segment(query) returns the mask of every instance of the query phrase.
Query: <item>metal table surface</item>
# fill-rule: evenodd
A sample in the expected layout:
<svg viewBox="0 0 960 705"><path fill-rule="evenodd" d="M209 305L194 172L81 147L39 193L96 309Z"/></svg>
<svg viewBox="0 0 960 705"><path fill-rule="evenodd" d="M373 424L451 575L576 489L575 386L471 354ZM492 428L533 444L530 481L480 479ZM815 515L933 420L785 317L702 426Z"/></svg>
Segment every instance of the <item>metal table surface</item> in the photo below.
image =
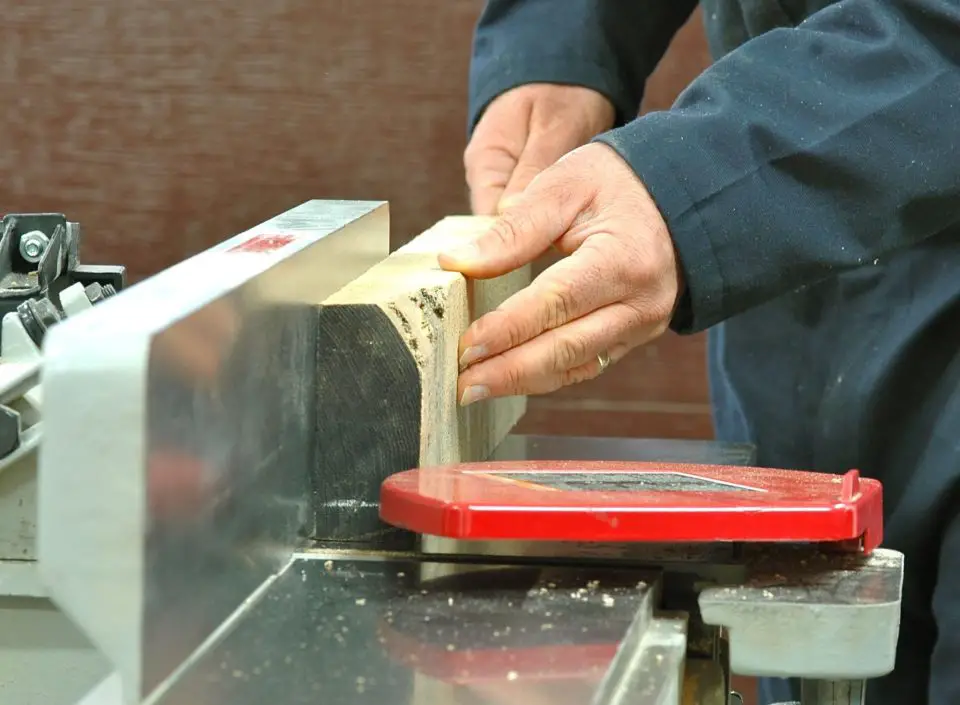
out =
<svg viewBox="0 0 960 705"><path fill-rule="evenodd" d="M624 694L603 677L619 670L613 658L653 593L648 587L657 577L640 567L612 568L579 559L573 562L547 558L528 564L495 565L499 558L489 558L490 564L458 562L457 557L410 555L323 549L300 554L213 646L169 684L155 705L294 705L319 703L397 705L579 705L614 702ZM746 465L753 461L753 448L705 441L512 435L495 452L494 459L654 460ZM662 686L655 681L668 675L661 669L633 683L633 695ZM194 619L190 614L169 614L168 629L177 633L176 621Z"/></svg>
<svg viewBox="0 0 960 705"><path fill-rule="evenodd" d="M203 657L157 702L161 705L241 705L325 703L395 705L535 705L542 703L565 705L611 702L602 692L603 680L646 595L642 572L584 568L555 569L545 566L473 566L458 575L458 566L396 558L317 556L297 558L229 635Z"/></svg>
<svg viewBox="0 0 960 705"><path fill-rule="evenodd" d="M701 644L703 621L686 618L691 608L703 613L707 624L727 626L738 638L730 649L743 674L799 674L813 686L859 688L863 679L885 672L894 650L903 560L880 550L867 559L852 555L819 553L815 546L769 547L718 544L621 546L614 552L563 553L399 552L317 544L294 555L281 572L254 592L209 642L178 668L150 698L150 705L297 705L311 703L402 705L616 705L629 702L662 705L678 702L688 637ZM497 452L499 458L621 459L751 463L753 449L694 442L583 439L565 447L566 439L515 436ZM176 635L204 615L195 608L164 612L165 630ZM770 624L789 624L795 639L769 641ZM810 702L834 705L855 700L832 691ZM725 697L722 680L714 678L710 698ZM811 627L824 619L837 627L823 631Z"/></svg>

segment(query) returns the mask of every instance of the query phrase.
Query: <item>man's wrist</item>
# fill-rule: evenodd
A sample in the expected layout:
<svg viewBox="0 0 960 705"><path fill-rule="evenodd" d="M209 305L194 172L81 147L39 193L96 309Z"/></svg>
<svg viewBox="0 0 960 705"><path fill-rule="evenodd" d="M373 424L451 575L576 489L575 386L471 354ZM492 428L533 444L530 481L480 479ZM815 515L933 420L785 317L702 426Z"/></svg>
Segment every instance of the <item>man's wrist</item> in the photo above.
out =
<svg viewBox="0 0 960 705"><path fill-rule="evenodd" d="M676 258L678 288L675 308L671 328L678 333L692 333L701 331L725 319L723 300L724 282L708 232L697 214L696 207L682 183L682 167L671 160L668 143L655 141L647 132L644 118L639 118L626 125L598 135L594 140L611 148L629 165L643 185L664 225L673 245Z"/></svg>

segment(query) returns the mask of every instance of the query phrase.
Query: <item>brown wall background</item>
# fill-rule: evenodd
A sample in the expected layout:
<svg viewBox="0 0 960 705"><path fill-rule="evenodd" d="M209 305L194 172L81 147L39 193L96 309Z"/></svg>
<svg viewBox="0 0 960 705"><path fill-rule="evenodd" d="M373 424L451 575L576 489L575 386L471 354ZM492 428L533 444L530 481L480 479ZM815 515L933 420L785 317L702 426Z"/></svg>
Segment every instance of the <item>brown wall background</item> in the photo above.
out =
<svg viewBox="0 0 960 705"><path fill-rule="evenodd" d="M0 126L0 211L62 211L85 226L85 260L127 264L133 278L151 274L310 197L390 200L396 242L405 240L445 215L468 209L460 159L465 140L465 84L472 27L483 1L377 3L301 0L208 0L204 2L140 0L49 0L43 3L14 3L0 29L0 92L5 97ZM629 357L599 380L533 401L524 429L611 435L638 434L672 437L710 436L702 340L668 336ZM709 62L698 15L677 38L649 85L644 109L667 108L681 88Z"/></svg>
<svg viewBox="0 0 960 705"><path fill-rule="evenodd" d="M10 3L0 28L0 211L62 211L85 226L85 261L126 264L134 278L144 277L309 198L386 199L391 203L395 242L404 241L447 214L467 212L461 160L465 137L465 87L471 31L483 1L375 3L303 0L165 0L48 0L43 3ZM702 339L669 335L635 353L598 380L532 401L524 431L696 438L711 436ZM698 14L682 31L649 84L644 110L665 108L709 60Z"/></svg>

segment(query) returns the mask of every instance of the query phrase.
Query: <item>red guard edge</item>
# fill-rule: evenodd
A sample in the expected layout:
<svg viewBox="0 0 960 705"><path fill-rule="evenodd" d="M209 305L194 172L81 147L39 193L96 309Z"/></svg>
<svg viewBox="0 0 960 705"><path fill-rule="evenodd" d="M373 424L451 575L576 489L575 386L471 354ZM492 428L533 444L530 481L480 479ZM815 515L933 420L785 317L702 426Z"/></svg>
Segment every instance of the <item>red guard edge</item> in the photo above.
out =
<svg viewBox="0 0 960 705"><path fill-rule="evenodd" d="M418 533L467 540L505 540L599 542L805 542L854 543L862 552L869 553L882 542L882 487L879 481L860 477L855 469L842 476L801 471L728 466L598 461L515 461L490 463L473 463L405 471L387 478L381 488L380 517L389 524ZM719 491L661 489L605 491L557 489L539 484L541 478L554 482L585 473L669 475L690 482L722 483ZM503 477L519 473L547 473L536 476L537 483Z"/></svg>

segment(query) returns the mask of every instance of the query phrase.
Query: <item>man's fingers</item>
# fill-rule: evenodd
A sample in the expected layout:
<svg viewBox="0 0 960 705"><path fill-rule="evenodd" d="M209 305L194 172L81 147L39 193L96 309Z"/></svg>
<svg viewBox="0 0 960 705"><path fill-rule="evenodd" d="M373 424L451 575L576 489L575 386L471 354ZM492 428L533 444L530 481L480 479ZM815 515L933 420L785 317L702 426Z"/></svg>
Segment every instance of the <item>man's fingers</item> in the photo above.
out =
<svg viewBox="0 0 960 705"><path fill-rule="evenodd" d="M490 147L472 153L469 160L465 161L467 182L470 194L472 214L489 216L498 214L498 207L506 187L517 165L517 159L508 150Z"/></svg>
<svg viewBox="0 0 960 705"><path fill-rule="evenodd" d="M495 310L475 321L467 330L461 340L461 366L467 366L515 347L550 329L559 327L606 305L626 298L631 292L631 287L626 278L617 276L619 264L611 261L611 253L616 253L617 247L608 247L605 253L602 247L603 235L545 270L527 287L507 299Z"/></svg>
<svg viewBox="0 0 960 705"><path fill-rule="evenodd" d="M662 331L658 323L646 323L641 310L632 302L617 302L563 326L551 330L519 346L470 367L459 376L458 399L463 406L485 398L548 393L567 385L588 380L602 373L599 355L608 355L611 363L620 359L632 348L653 338Z"/></svg>
<svg viewBox="0 0 960 705"><path fill-rule="evenodd" d="M470 277L484 279L503 275L531 262L548 249L552 243L564 234L593 196L589 186L569 176L569 170L552 168L541 173L525 192L499 217L488 231L470 241L460 243L438 256L440 266L446 270L459 272Z"/></svg>
<svg viewBox="0 0 960 705"><path fill-rule="evenodd" d="M478 124L464 152L464 165L468 187L471 195L472 212L476 215L497 215L498 204L517 164L528 138L529 121L532 108L530 101L512 101L508 99L493 101Z"/></svg>
<svg viewBox="0 0 960 705"><path fill-rule="evenodd" d="M496 215L503 191L495 186L487 186L483 187L470 187L470 201L471 211L474 215L483 216L489 216Z"/></svg>
<svg viewBox="0 0 960 705"><path fill-rule="evenodd" d="M550 166L552 162L542 164L538 161L531 161L522 155L502 193L500 211L507 211L516 201L516 197L523 192L533 179L537 176L546 168Z"/></svg>
<svg viewBox="0 0 960 705"><path fill-rule="evenodd" d="M567 150L566 145L567 140L559 139L556 134L539 132L531 134L504 189L502 196L501 211L508 209L516 197L523 192L534 178L557 161Z"/></svg>

